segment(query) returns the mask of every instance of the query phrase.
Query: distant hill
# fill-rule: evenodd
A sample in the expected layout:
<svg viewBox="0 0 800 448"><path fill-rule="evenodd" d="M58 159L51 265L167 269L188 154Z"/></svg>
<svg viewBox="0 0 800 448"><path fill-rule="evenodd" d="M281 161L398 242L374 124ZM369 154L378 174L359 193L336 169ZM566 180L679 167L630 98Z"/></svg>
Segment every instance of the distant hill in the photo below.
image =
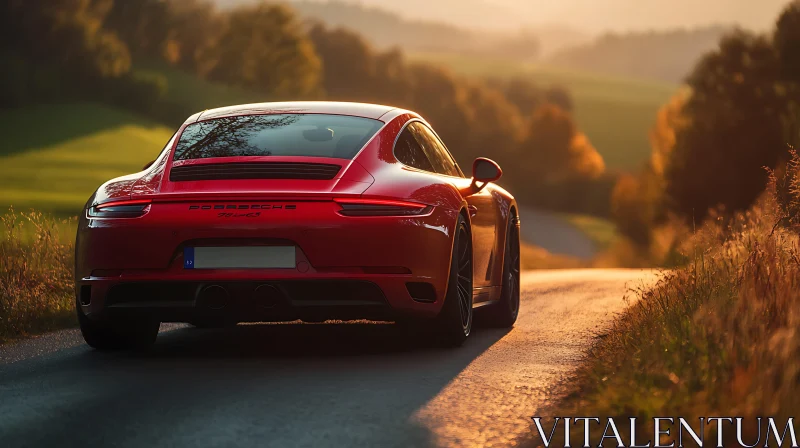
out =
<svg viewBox="0 0 800 448"><path fill-rule="evenodd" d="M369 2L360 3L344 0L333 0L324 2L312 0L269 0L274 2L288 4L306 19L318 20L331 26L348 28L361 34L373 45L380 48L399 47L410 51L443 52L471 55L483 55L502 56L530 61L563 48L587 42L591 36L566 27L553 25L531 28L512 28L506 31L493 31L463 27L438 20L408 18L390 9L374 6ZM257 0L213 0L216 5L225 8L253 3Z"/></svg>
<svg viewBox="0 0 800 448"><path fill-rule="evenodd" d="M672 82L681 82L701 56L717 47L720 37L733 27L719 26L713 26L688 30L684 29L660 32L617 34L612 33L601 36L591 43L562 50L549 57L547 63L554 65L576 69L633 77L654 79Z"/></svg>
<svg viewBox="0 0 800 448"><path fill-rule="evenodd" d="M455 26L439 23L404 19L396 14L372 7L336 1L323 3L308 1L295 1L290 4L303 17L316 19L334 27L345 27L358 32L376 46L381 47L399 46L412 49L435 51L470 51L476 47L484 45L478 34Z"/></svg>
<svg viewBox="0 0 800 448"><path fill-rule="evenodd" d="M468 29L491 30L501 32L526 28L539 28L546 24L558 24L594 35L607 31L619 31L657 29L664 30L681 27L693 28L719 23L734 23L745 28L764 31L772 27L779 12L788 4L789 0L564 0L551 1L508 0L344 0L350 3L379 8L397 14L405 19L441 22ZM215 0L219 4L256 0Z"/></svg>

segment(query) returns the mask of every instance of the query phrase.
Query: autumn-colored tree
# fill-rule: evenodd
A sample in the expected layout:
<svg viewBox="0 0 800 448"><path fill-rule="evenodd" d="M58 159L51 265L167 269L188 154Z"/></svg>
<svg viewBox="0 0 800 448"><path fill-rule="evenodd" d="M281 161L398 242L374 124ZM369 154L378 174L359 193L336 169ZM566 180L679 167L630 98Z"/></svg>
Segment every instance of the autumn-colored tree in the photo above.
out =
<svg viewBox="0 0 800 448"><path fill-rule="evenodd" d="M683 131L688 124L682 109L688 100L688 91L680 90L657 112L656 121L650 132L651 156L638 176L626 175L621 176L616 185L612 198L612 216L620 232L637 245L644 247L650 244L653 230L666 218L664 191L665 187L664 175L675 147L677 134Z"/></svg>
<svg viewBox="0 0 800 448"><path fill-rule="evenodd" d="M208 75L210 79L267 93L277 98L313 98L319 94L321 63L312 43L305 34L300 22L287 6L262 3L254 6L242 7L228 13L227 26L213 52L216 62Z"/></svg>
<svg viewBox="0 0 800 448"><path fill-rule="evenodd" d="M584 134L578 131L570 114L553 104L545 104L536 111L529 121L526 136L521 144L520 155L525 164L526 170L535 176L536 180L543 184L557 184L572 178L583 179L597 178L605 171L605 165L603 159Z"/></svg>
<svg viewBox="0 0 800 448"><path fill-rule="evenodd" d="M515 164L517 160L518 143L524 130L524 119L518 111L501 92L489 88L479 83L465 83L466 95L464 99L465 103L461 107L469 112L469 128L468 141L465 145L466 150L462 158L467 167L471 167L471 163L474 158L482 156L499 159L497 161Z"/></svg>
<svg viewBox="0 0 800 448"><path fill-rule="evenodd" d="M648 162L650 168L654 175L662 179L664 175L667 164L676 144L677 133L682 132L689 123L687 119L684 115L683 109L689 97L690 93L687 89L682 89L669 100L669 102L660 108L657 114L655 124L651 129L649 135L651 146L651 156Z"/></svg>

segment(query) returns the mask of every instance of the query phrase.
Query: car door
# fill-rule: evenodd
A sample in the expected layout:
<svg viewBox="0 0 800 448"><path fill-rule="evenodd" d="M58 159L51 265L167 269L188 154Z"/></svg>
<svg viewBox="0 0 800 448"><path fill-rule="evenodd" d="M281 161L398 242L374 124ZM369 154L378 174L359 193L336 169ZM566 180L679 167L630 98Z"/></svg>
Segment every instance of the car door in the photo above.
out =
<svg viewBox="0 0 800 448"><path fill-rule="evenodd" d="M471 227L473 238L473 288L482 289L491 286L491 274L493 267L497 236L497 224L499 211L488 187L481 191L466 198L469 208ZM469 187L471 180L465 177L455 161L437 135L427 126L421 122L415 122L409 125L409 129L423 149L433 168L437 173L449 177L451 182L460 189ZM480 297L476 297L476 302L481 302ZM487 289L486 294L491 294Z"/></svg>

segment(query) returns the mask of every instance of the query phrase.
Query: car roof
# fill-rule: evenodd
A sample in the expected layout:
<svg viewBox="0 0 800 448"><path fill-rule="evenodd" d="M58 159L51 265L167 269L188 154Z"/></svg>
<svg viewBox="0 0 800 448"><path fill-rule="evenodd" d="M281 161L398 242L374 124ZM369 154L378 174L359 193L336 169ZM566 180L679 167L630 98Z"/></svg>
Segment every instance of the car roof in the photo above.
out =
<svg viewBox="0 0 800 448"><path fill-rule="evenodd" d="M293 113L310 113L355 116L374 119L380 119L388 114L392 118L407 111L390 106L363 103L318 101L298 101L296 102L278 102L245 104L212 109L201 112L190 117L186 122L192 122L211 119L245 115Z"/></svg>

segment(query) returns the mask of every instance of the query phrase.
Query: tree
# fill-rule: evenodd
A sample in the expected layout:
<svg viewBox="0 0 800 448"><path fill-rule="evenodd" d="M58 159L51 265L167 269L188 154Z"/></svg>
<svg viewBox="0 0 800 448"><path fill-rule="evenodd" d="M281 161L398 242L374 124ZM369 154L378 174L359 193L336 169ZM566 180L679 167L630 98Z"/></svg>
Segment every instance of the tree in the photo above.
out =
<svg viewBox="0 0 800 448"><path fill-rule="evenodd" d="M136 55L151 57L161 57L165 48L173 22L171 13L169 0L118 0L113 2L113 6L105 19L104 24L106 28L114 30L120 39L125 42L131 52Z"/></svg>
<svg viewBox="0 0 800 448"><path fill-rule="evenodd" d="M343 28L328 31L323 24L315 24L310 28L309 35L322 61L322 78L324 88L329 98L339 100L345 99L361 101L380 101L373 86L377 82L376 60L373 50L358 34Z"/></svg>
<svg viewBox="0 0 800 448"><path fill-rule="evenodd" d="M208 75L211 79L271 94L276 98L314 97L320 92L320 79L321 63L312 43L304 33L301 24L287 6L262 3L251 7L243 7L230 12L227 25L214 52L216 63Z"/></svg>
<svg viewBox="0 0 800 448"><path fill-rule="evenodd" d="M787 6L777 20L776 27L773 38L774 44L780 61L781 69L781 73L784 78L796 82L800 82L800 0L794 0Z"/></svg>
<svg viewBox="0 0 800 448"><path fill-rule="evenodd" d="M102 95L105 83L128 74L130 67L130 56L126 46L115 34L103 29L103 21L111 6L110 0L53 0L46 2L33 2L22 0L7 0L0 3L0 51L4 64L0 74L0 106L11 106L24 104L41 99L51 101L79 93L94 96Z"/></svg>
<svg viewBox="0 0 800 448"><path fill-rule="evenodd" d="M467 113L468 126L469 132L460 159L463 166L470 168L475 157L487 157L495 159L500 163L514 163L517 156L516 152L524 124L524 120L517 110L500 91L488 88L480 83L474 83L464 82L465 95L461 106Z"/></svg>
<svg viewBox="0 0 800 448"><path fill-rule="evenodd" d="M170 0L169 5L171 20L171 25L164 49L164 57L170 62L177 64L181 68L205 78L216 65L218 56L214 51L226 27L225 15L217 12L212 3L200 0Z"/></svg>
<svg viewBox="0 0 800 448"><path fill-rule="evenodd" d="M666 192L672 209L689 220L705 218L708 210L719 205L730 211L747 209L764 189L767 178L764 167L774 167L786 154L787 147L783 127L787 102L785 90L778 83L778 55L769 39L741 31L723 37L718 50L707 55L701 60L687 80L693 94L682 108L687 123L676 132L674 149L669 156L664 172Z"/></svg>
<svg viewBox="0 0 800 448"><path fill-rule="evenodd" d="M675 146L678 132L682 132L688 124L688 121L684 114L684 108L688 100L690 92L686 90L681 90L670 99L668 103L660 108L656 117L656 122L650 131L649 138L651 146L651 156L648 164L654 175L660 178L662 183L668 161L671 156Z"/></svg>
<svg viewBox="0 0 800 448"><path fill-rule="evenodd" d="M2 45L10 49L28 60L58 68L61 76L69 76L73 80L117 77L127 73L130 68L130 56L126 46L115 34L104 29L103 22L112 5L111 0L51 0L47 2L31 2L24 0L7 0L2 6L2 17L0 21L2 25Z"/></svg>
<svg viewBox="0 0 800 448"><path fill-rule="evenodd" d="M786 115L784 121L785 130L784 135L790 145L796 148L800 145L800 0L795 0L788 5L777 20L776 27L773 37L773 41L777 52L780 65L780 74L782 83L781 88L785 90L788 102Z"/></svg>

